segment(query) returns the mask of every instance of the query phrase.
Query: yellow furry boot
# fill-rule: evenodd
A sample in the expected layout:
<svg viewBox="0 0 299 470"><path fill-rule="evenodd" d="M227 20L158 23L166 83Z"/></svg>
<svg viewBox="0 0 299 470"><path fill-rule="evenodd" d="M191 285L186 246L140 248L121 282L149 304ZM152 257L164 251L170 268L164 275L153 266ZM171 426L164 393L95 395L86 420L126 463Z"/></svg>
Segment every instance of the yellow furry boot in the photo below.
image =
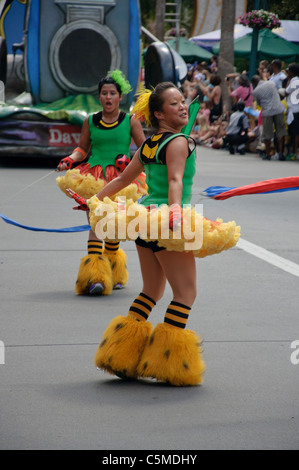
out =
<svg viewBox="0 0 299 470"><path fill-rule="evenodd" d="M95 295L110 295L113 287L112 282L112 272L110 263L108 257L104 255L92 254L89 253L81 259L75 290L78 295L84 295L88 294Z"/></svg>
<svg viewBox="0 0 299 470"><path fill-rule="evenodd" d="M112 275L113 289L121 289L127 284L129 275L126 264L127 260L127 257L125 253L122 249L119 249L119 242L115 242L105 241L105 250L104 252L107 256L110 262L111 267L112 271Z"/></svg>
<svg viewBox="0 0 299 470"><path fill-rule="evenodd" d="M152 326L149 322L143 321L139 321L131 317L118 316L112 320L104 333L102 341L100 344L95 357L95 364L97 367L122 378L137 378L137 366L140 360L141 355L147 342L152 330Z"/></svg>
<svg viewBox="0 0 299 470"><path fill-rule="evenodd" d="M160 381L168 383L175 386L194 386L202 383L202 376L205 370L205 365L201 357L200 340L198 336L193 331L175 327L164 323L156 326L143 352L137 371L139 377L148 378L154 378Z"/></svg>

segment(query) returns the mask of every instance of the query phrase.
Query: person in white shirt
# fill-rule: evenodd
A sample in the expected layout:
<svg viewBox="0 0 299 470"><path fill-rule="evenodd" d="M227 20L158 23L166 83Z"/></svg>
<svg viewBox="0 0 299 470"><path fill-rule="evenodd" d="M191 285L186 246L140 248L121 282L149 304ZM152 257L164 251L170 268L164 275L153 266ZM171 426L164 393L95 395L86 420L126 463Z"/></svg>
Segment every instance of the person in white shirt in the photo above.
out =
<svg viewBox="0 0 299 470"><path fill-rule="evenodd" d="M278 90L279 89L283 86L282 85L283 81L287 78L287 75L281 70L282 64L280 60L278 59L276 59L272 61L271 66L272 73L269 79L269 80L274 82Z"/></svg>
<svg viewBox="0 0 299 470"><path fill-rule="evenodd" d="M299 64L294 63L289 65L288 70L288 84L286 88L288 111L287 121L289 133L291 137L292 141L292 153L286 158L289 160L296 160L298 145L299 147Z"/></svg>

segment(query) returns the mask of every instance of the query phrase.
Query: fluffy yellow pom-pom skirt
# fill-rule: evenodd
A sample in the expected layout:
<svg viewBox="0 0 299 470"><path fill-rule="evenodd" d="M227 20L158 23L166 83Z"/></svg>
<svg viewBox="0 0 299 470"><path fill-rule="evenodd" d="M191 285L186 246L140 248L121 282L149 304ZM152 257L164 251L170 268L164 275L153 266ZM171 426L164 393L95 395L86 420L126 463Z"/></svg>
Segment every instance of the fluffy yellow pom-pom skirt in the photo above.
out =
<svg viewBox="0 0 299 470"><path fill-rule="evenodd" d="M56 180L59 187L69 198L70 196L66 190L71 189L85 199L88 199L101 191L106 184L119 175L119 174L113 166L110 172L106 168L107 176L105 179L101 166L94 167L90 169L88 164L86 164L67 171L65 175L59 176ZM121 195L136 202L141 197L147 193L147 186L145 180L145 175L143 172L134 182L115 195L113 199ZM88 169L84 169L86 165Z"/></svg>
<svg viewBox="0 0 299 470"><path fill-rule="evenodd" d="M126 204L122 205L118 200L112 201L109 197L100 202L95 196L87 201L90 211L90 224L93 230L100 239L123 240L134 240L138 237L150 241L158 240L158 246L165 247L168 251L193 252L195 256L201 258L228 250L236 245L240 236L240 227L233 221L225 223L220 219L215 222L208 219L197 213L194 207L183 209L183 215L182 226L176 231L169 230L169 207L165 205L149 210L145 207L132 200L126 200Z"/></svg>

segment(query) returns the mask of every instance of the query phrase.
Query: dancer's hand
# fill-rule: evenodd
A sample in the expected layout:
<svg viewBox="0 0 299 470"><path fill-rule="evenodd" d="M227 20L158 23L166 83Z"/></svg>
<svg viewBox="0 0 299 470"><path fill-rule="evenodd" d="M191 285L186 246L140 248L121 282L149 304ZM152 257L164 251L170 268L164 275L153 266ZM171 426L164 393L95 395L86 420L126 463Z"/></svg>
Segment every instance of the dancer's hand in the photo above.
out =
<svg viewBox="0 0 299 470"><path fill-rule="evenodd" d="M182 226L183 220L182 214L182 210L181 206L177 204L173 204L170 208L169 217L169 226L170 230L175 231Z"/></svg>
<svg viewBox="0 0 299 470"><path fill-rule="evenodd" d="M89 211L89 209L86 200L82 197L77 194L77 193L70 189L66 189L66 190L71 197L77 202L78 206L73 207L73 210L76 210Z"/></svg>
<svg viewBox="0 0 299 470"><path fill-rule="evenodd" d="M73 164L74 164L74 160L69 156L67 157L62 159L58 165L57 167L57 171L62 171L71 169Z"/></svg>

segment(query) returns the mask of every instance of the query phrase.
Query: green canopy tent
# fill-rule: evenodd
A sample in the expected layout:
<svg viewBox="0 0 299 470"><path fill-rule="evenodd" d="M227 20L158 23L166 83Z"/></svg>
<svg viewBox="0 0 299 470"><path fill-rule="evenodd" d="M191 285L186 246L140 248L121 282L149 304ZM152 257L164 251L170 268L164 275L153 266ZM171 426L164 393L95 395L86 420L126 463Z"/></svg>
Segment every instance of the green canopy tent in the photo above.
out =
<svg viewBox="0 0 299 470"><path fill-rule="evenodd" d="M257 52L257 60L268 60L279 59L289 63L292 62L299 62L299 46L284 39L273 33L268 29L262 29L259 33ZM235 57L250 58L252 41L252 33L251 33L234 41L234 49ZM217 55L219 54L219 45L213 47L213 53Z"/></svg>
<svg viewBox="0 0 299 470"><path fill-rule="evenodd" d="M179 37L179 47L178 54L183 58L186 63L191 63L201 61L209 61L212 56L210 52L203 48L191 42L183 37ZM167 44L175 50L176 50L176 38L167 41Z"/></svg>

